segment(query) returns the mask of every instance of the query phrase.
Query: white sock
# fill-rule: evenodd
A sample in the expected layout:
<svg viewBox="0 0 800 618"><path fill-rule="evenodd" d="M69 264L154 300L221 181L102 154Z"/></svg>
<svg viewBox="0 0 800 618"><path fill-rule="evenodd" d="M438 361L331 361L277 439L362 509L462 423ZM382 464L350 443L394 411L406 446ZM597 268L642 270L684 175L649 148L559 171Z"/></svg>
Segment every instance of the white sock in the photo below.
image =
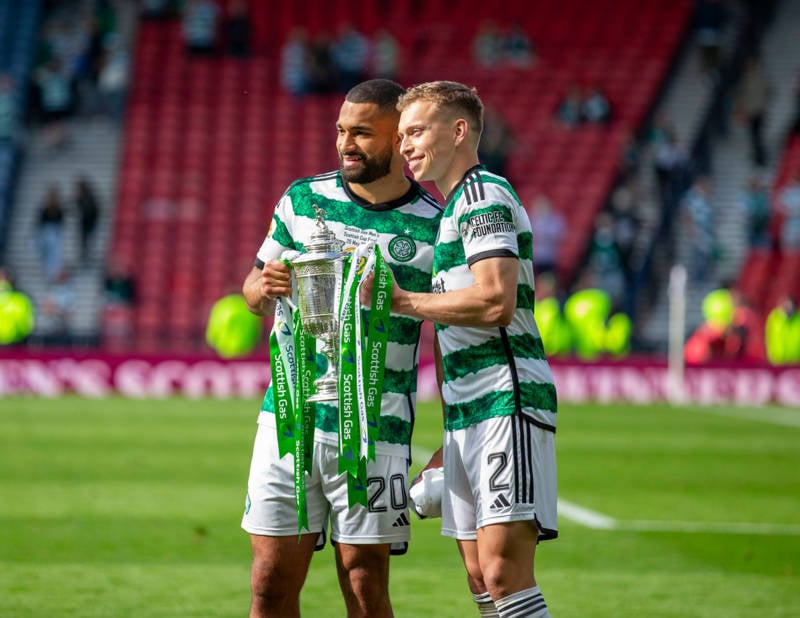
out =
<svg viewBox="0 0 800 618"><path fill-rule="evenodd" d="M538 586L536 586L509 595L494 602L500 618L551 618L543 596Z"/></svg>
<svg viewBox="0 0 800 618"><path fill-rule="evenodd" d="M482 618L501 618L488 592L477 595L473 594L473 599L478 606L479 614Z"/></svg>

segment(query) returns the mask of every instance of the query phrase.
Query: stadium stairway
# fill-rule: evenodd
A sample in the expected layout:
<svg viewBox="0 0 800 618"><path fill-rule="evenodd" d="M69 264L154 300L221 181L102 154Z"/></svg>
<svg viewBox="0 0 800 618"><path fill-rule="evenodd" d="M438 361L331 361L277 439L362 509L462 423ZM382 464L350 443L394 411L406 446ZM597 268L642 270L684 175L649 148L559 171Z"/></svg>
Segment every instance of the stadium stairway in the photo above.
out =
<svg viewBox="0 0 800 618"><path fill-rule="evenodd" d="M774 272L774 268L780 268L780 256L766 255L761 252L749 253L746 224L739 202L742 191L750 175L757 172L769 185L780 167L786 131L791 113L791 98L797 78L793 38L800 27L800 3L794 2L779 3L761 42L761 56L765 71L773 87L765 132L768 163L764 169L757 169L750 160L750 145L746 127L738 123L732 118L726 122L727 132L712 139L712 173L715 227L721 247L721 255L711 282L701 285L690 285L687 291L687 332L694 330L703 320L701 304L706 293L715 286L742 282L749 300L759 305L765 298L763 294L752 295L753 284L749 280L754 273ZM645 339L653 345L666 341L668 328L668 298L665 284L661 295L643 329ZM690 128L686 121L691 96L674 93L667 98L683 101L681 106L671 107L670 117ZM689 248L686 235L678 233L676 237L674 262L686 264L689 258ZM737 33L728 31L728 51ZM675 89L690 87L677 81ZM694 87L703 82L696 77ZM741 15L737 15L736 23L741 23ZM693 137L691 133L685 134L689 140Z"/></svg>
<svg viewBox="0 0 800 618"><path fill-rule="evenodd" d="M39 311L31 342L36 344L49 334L52 324L39 310L49 295L50 287L45 278L36 248L36 232L39 209L48 186L58 186L65 211L65 242L64 263L71 274L74 302L67 319L69 331L76 342L90 344L96 340L100 327L99 323L103 302L101 291L106 251L113 223L116 198L117 162L121 135L118 124L104 117L75 116L67 121L68 140L61 149L53 149L47 145L44 132L40 127L29 128L24 140L24 159L19 168L6 250L6 262L16 278L17 287L30 295ZM99 198L101 213L91 250L91 259L83 263L80 256L80 237L78 217L71 200L75 179L82 174L87 176ZM135 5L119 0L116 4L118 29L123 40L130 41L135 27Z"/></svg>

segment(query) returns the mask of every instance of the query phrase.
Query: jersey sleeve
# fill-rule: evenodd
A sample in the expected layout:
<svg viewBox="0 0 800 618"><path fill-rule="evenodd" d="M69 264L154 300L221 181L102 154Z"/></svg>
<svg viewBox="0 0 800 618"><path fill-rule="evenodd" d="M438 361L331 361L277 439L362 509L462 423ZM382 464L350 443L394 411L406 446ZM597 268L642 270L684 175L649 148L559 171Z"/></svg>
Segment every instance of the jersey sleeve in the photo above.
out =
<svg viewBox="0 0 800 618"><path fill-rule="evenodd" d="M281 198L275 208L269 230L257 253L254 265L258 268L262 268L264 264L270 260L279 258L285 250L295 248L291 231L294 217L290 195L287 191Z"/></svg>
<svg viewBox="0 0 800 618"><path fill-rule="evenodd" d="M516 216L514 207L503 194L496 191L486 191L486 197L469 203L465 200L461 201L457 213L459 229L463 244L467 264L471 265L480 260L492 257L519 257Z"/></svg>

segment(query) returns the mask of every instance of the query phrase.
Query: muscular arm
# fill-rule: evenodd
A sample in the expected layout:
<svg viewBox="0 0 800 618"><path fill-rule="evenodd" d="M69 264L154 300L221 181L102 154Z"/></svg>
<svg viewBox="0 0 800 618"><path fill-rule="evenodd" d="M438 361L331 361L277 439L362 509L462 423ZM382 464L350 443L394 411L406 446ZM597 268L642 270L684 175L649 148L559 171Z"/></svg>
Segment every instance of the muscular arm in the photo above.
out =
<svg viewBox="0 0 800 618"><path fill-rule="evenodd" d="M506 326L510 323L516 308L517 283L519 266L517 258L505 257L494 257L481 260L470 266L476 283L469 287L439 294L409 292L396 287L393 289L392 310L399 313L447 325L471 327Z"/></svg>
<svg viewBox="0 0 800 618"><path fill-rule="evenodd" d="M291 280L289 268L279 260L269 260L261 270L255 266L247 276L243 284L242 293L251 312L257 315L263 316L271 314L274 310L276 296L284 296L289 297L291 293Z"/></svg>

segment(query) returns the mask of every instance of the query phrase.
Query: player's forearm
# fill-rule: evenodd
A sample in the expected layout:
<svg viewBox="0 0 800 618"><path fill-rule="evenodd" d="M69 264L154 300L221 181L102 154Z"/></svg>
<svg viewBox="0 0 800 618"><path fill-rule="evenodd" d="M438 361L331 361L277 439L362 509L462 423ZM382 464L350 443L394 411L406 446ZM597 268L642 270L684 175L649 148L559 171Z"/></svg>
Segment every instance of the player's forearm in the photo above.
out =
<svg viewBox="0 0 800 618"><path fill-rule="evenodd" d="M392 303L392 310L397 313L452 326L477 327L508 326L514 309L502 293L485 292L474 286L465 289L439 294L402 291L395 294Z"/></svg>

